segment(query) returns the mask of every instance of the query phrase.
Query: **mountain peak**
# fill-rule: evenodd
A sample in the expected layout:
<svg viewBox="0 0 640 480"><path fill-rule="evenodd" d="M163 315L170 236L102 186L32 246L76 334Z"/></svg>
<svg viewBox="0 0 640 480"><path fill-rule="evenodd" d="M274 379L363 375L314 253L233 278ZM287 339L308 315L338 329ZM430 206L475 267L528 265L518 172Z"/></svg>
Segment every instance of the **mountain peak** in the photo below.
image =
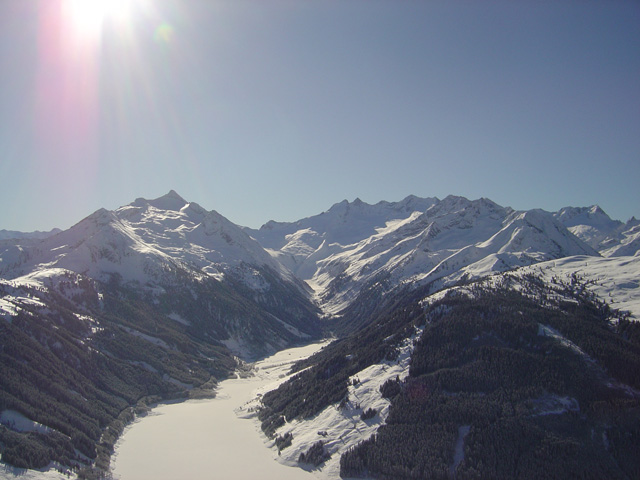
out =
<svg viewBox="0 0 640 480"><path fill-rule="evenodd" d="M403 209L408 212L413 211L419 211L423 212L438 202L440 200L436 197L421 198L414 195L409 195L402 200L398 202L394 203L396 209Z"/></svg>
<svg viewBox="0 0 640 480"><path fill-rule="evenodd" d="M83 223L86 219L92 221L98 225L106 225L117 219L116 218L112 211L110 211L104 208L100 208L90 215L84 220L79 223Z"/></svg>
<svg viewBox="0 0 640 480"><path fill-rule="evenodd" d="M171 201L180 202L183 204L187 203L175 190L171 189L168 193L154 200L155 201Z"/></svg>
<svg viewBox="0 0 640 480"><path fill-rule="evenodd" d="M142 198L137 198L133 205L149 205L161 210L181 211L180 210L189 203L179 195L176 191L172 189L166 194L158 198L149 200Z"/></svg>

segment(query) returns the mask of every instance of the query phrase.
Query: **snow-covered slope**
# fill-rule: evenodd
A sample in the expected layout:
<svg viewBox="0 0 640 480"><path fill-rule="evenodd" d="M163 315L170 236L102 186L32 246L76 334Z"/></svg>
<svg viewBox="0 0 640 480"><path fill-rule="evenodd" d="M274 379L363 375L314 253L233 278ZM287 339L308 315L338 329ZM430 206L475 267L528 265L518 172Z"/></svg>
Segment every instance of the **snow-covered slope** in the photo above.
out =
<svg viewBox="0 0 640 480"><path fill-rule="evenodd" d="M336 251L341 247L355 244L377 233L378 229L384 227L389 222L407 218L416 212L422 212L438 201L436 198L423 198L409 196L398 202L382 201L372 206L358 199L352 202L345 200L334 205L326 212L291 223L270 221L257 230L247 229L248 233L259 241L261 245L270 250L282 262L301 278L310 278L316 270L315 262L319 259L324 258L331 252Z"/></svg>
<svg viewBox="0 0 640 480"><path fill-rule="evenodd" d="M17 276L43 268L63 268L104 280L107 275L117 274L125 281L137 281L143 284L162 282L167 275L180 269L197 276L207 275L221 280L227 272L237 270L244 265L269 267L291 281L292 276L258 244L241 229L216 212L209 212L194 203L188 203L172 190L165 196L152 200L139 199L114 211L100 209L68 230L48 238L33 247L12 246L0 254L0 273L5 277ZM250 287L258 287L259 283L248 275L245 279Z"/></svg>
<svg viewBox="0 0 640 480"><path fill-rule="evenodd" d="M596 205L589 207L565 207L553 215L575 235L597 250L604 256L625 256L634 255L640 248L640 222L633 217L626 223L616 220L612 220L600 207Z"/></svg>
<svg viewBox="0 0 640 480"><path fill-rule="evenodd" d="M292 436L291 445L279 452L278 459L281 463L292 466L300 466L299 459L313 444L320 440L324 443L325 450L330 456L316 472L317 478L336 479L340 478L340 455L372 436L387 419L391 401L383 396L380 388L389 380L404 380L408 377L411 354L422 329L416 328L415 333L401 343L398 349L398 355L393 361L389 360L374 364L360 371L348 379L348 401L340 408L336 405L332 405L322 410L319 414L307 419L294 419L286 423L275 432L277 436ZM375 415L363 422L360 417L364 408L375 410ZM252 402L247 404L240 413L260 406L260 397L256 397ZM277 450L277 445L273 442L272 449ZM272 386L268 391L276 387Z"/></svg>
<svg viewBox="0 0 640 480"><path fill-rule="evenodd" d="M523 212L512 212L503 219L502 228L485 241L480 241L460 249L447 258L435 269L416 278L424 282L444 278L450 283L463 278L471 279L481 277L489 273L509 270L524 265L532 264L552 258L560 258L570 255L580 254L598 256L597 252L569 232L550 215L540 210L532 210Z"/></svg>
<svg viewBox="0 0 640 480"><path fill-rule="evenodd" d="M607 303L613 308L623 311L628 311L635 320L640 319L640 255L630 256L593 257L581 256L573 256L545 262L518 270L513 273L522 274L532 273L541 277L548 283L553 283L554 277L567 282L573 275L577 276L582 283L602 301Z"/></svg>
<svg viewBox="0 0 640 480"><path fill-rule="evenodd" d="M621 221L612 220L597 204L589 207L564 207L553 215L574 234L596 249L600 248L602 242L610 235L623 225Z"/></svg>
<svg viewBox="0 0 640 480"><path fill-rule="evenodd" d="M614 256L628 256L637 255L640 251L640 222L633 217L624 227L618 236L610 242L605 243L604 247L601 251L602 255L607 257Z"/></svg>
<svg viewBox="0 0 640 480"><path fill-rule="evenodd" d="M472 201L460 196L450 196L442 200L411 197L395 204L384 202L371 206L361 201L339 203L323 214L291 224L270 223L250 233L314 289L318 302L326 313L337 314L345 308L367 287L383 281L391 288L408 283L427 283L437 281L442 285L499 271L570 255L599 255L596 251L568 231L552 214L539 210L516 212L484 198Z"/></svg>
<svg viewBox="0 0 640 480"><path fill-rule="evenodd" d="M420 297L419 303L428 313L426 327L396 329L396 335L385 337L383 341L397 342L393 361L385 358L354 372L349 370L348 389L342 402L334 401L312 416L285 417L273 436L280 440L290 438L279 454L279 461L291 465L304 465L299 457L320 441L325 457L315 470L318 478L339 478L343 455L362 442L375 437L390 418L393 430L402 450L411 450L416 439L411 428L391 412L394 403L383 395L385 382L396 383L396 392L412 390L412 394L428 396L438 394L432 383L454 371L446 356L434 355L432 362L441 362L444 368L434 368L430 375L410 374L411 368L419 368L414 355L422 333L432 327L432 322L447 314L453 307L445 303L448 298L454 304L463 298L471 301L469 310L460 314L459 319L479 317L462 328L456 329L458 318L454 315L442 324L447 336L432 333L434 341L452 356L460 352L491 351L490 364L499 385L504 389L505 365L496 360L496 352L508 345L498 332L498 326L482 316L483 309L513 309L517 318L524 314L510 302L518 299L518 295L497 295L488 302L485 296L488 292L519 292L531 299L539 314L526 319L550 319L563 308L568 312L582 301L595 297L612 308L609 312L612 320L623 318L634 320L640 319L640 255L629 257L602 257L581 255L552 260L485 277L475 282L445 288L434 294L424 295L424 289L415 296L400 292L395 304L400 306L393 312L410 311L406 304ZM619 395L638 398L638 391L615 378L598 364L605 361L592 350L591 354L570 338L577 332L564 333L544 323L539 323L535 340L543 343L548 339L569 355L580 359L576 376L594 371L593 385L603 385ZM325 377L334 377L344 383L340 368L348 369L353 359L373 357L367 349L375 342L375 333L385 325L379 319L358 332L328 347L332 356L319 357L310 369L316 368L315 377L323 381ZM540 415L553 416L552 421L565 414L580 411L584 404L563 393L533 397L529 406ZM313 388L302 389L292 382L292 387L270 394L265 404L267 409L280 405L294 405L296 392L307 401ZM460 377L455 377L442 392L442 404L451 407L450 398L458 395L474 396L474 387L467 386L460 392L454 390ZM454 471L463 460L465 451L461 444L451 455L450 471ZM473 422L455 424L459 433L457 441L449 436L451 446L460 444L461 436L469 432ZM516 213L512 230L523 227L524 220L531 221L530 212ZM467 327L487 321L486 331L479 334L470 334ZM474 374L476 367L474 363L467 371L474 382L484 376ZM421 390L415 386L427 376L432 384ZM376 410L372 419L365 419L362 413L369 408ZM510 343L504 351L510 354L517 348ZM601 306L597 301L591 304L594 312ZM477 398L483 399L487 393L481 389ZM506 321L505 325L513 329L516 322ZM431 415L439 421L452 419ZM588 322L586 314L577 324ZM428 407L416 407L418 411L429 411ZM389 332L383 330L377 337L382 338ZM532 361L528 355L522 365ZM537 352L548 350L549 342L544 350L537 347ZM410 402L402 404L405 409L411 406ZM408 316L406 322L410 324L412 317ZM520 343L526 343L520 335ZM568 314L558 315L564 319Z"/></svg>
<svg viewBox="0 0 640 480"><path fill-rule="evenodd" d="M43 288L62 272L73 272L101 283L150 295L148 301L167 309L167 321L179 321L199 331L206 331L215 341L222 341L237 354L250 357L260 353L268 353L288 345L316 336L320 330L314 324L315 308L308 299L308 287L294 276L240 228L215 211L207 211L198 205L187 201L172 191L154 200L139 199L114 211L100 209L69 229L35 243L11 242L0 249L0 277L19 285L28 283L27 279L38 277ZM16 302L4 299L5 313L17 310Z"/></svg>

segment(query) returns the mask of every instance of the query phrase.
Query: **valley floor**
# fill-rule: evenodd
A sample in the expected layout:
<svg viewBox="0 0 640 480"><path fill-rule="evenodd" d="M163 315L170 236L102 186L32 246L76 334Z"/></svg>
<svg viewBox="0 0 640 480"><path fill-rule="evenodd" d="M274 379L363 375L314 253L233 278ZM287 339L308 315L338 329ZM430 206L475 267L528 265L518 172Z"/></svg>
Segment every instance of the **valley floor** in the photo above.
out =
<svg viewBox="0 0 640 480"><path fill-rule="evenodd" d="M114 478L126 480L146 479L209 478L251 479L256 478L300 479L315 477L301 468L288 467L276 461L278 451L268 447L272 442L266 440L254 415L247 411L246 404L262 392L270 390L286 379L289 368L293 362L310 355L324 346L327 342L282 351L254 365L252 377L231 379L221 382L215 399L160 405L152 410L151 414L138 420L126 430L116 446L116 453L112 462Z"/></svg>

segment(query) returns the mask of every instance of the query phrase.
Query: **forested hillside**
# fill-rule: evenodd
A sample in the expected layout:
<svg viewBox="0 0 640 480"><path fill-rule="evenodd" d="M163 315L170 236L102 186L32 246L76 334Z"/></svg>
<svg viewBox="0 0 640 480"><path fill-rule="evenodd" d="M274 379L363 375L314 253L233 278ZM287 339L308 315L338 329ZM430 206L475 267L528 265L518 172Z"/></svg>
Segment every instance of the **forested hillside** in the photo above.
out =
<svg viewBox="0 0 640 480"><path fill-rule="evenodd" d="M215 211L208 212L194 203L188 203L173 191L155 200L140 199L115 211L99 210L67 230L41 238L19 238L3 241L0 247L0 451L2 463L23 468L42 468L52 465L64 471L79 470L82 476L108 471L113 444L138 407L144 410L149 402L212 393L215 385L237 367L236 355L248 361L288 347L312 341L323 336L316 306L308 299L307 288L276 262L258 243Z"/></svg>
<svg viewBox="0 0 640 480"><path fill-rule="evenodd" d="M216 340L222 327L203 314L201 323L191 323L171 312L180 312L186 318L196 318L196 313L187 311L203 307L194 301L180 307L183 296L175 295L152 302L142 292L114 284L101 286L85 277L69 272L57 279L56 287L44 289L21 285L18 290L7 283L0 285L3 294L13 293L32 300L30 305L23 301L16 315L0 321L0 410L5 417L0 428L0 444L3 462L23 468L43 468L53 460L63 469L78 468L82 475L93 475L85 466L93 464L100 470L107 470L114 442L126 424L133 419L134 411L161 399L199 395L211 395L217 381L227 377L237 364L225 346ZM34 425L20 428L13 424L12 417L29 419ZM215 281L206 292L211 300L215 298ZM39 298L47 299L45 306Z"/></svg>
<svg viewBox="0 0 640 480"><path fill-rule="evenodd" d="M393 346L419 326L425 328L413 352L407 377L387 381L379 390L391 403L386 423L372 437L343 453L340 459L341 475L350 477L407 478L639 478L640 472L640 327L590 294L578 276L547 285L532 274L525 277L507 274L479 283L461 286L426 300L404 296L368 327L331 346L305 364L309 368L264 398L263 427L267 433L286 431L287 422L311 416L344 400L350 379L368 365L394 357ZM326 455L340 451L338 438L345 432L328 431L323 441ZM362 422L366 422L366 405L362 405ZM319 457L320 469L326 457Z"/></svg>

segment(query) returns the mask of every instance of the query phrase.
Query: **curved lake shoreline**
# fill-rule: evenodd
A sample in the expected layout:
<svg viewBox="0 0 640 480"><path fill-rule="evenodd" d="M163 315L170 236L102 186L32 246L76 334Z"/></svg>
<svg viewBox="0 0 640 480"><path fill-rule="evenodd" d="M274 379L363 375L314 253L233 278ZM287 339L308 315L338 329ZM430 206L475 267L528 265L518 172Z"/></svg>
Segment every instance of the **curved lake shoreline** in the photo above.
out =
<svg viewBox="0 0 640 480"><path fill-rule="evenodd" d="M259 424L243 407L260 393L271 390L286 379L290 364L314 353L329 342L283 350L253 365L254 376L228 379L219 384L215 399L197 400L188 400L184 402L160 404L145 416L138 419L128 427L117 442L112 460L112 471L114 479L125 480L146 480L151 477L157 480L181 478L208 479L224 478L229 479L277 478L282 479L310 479L316 477L303 469L283 465L277 461L277 452L269 447L271 443L260 430Z"/></svg>

